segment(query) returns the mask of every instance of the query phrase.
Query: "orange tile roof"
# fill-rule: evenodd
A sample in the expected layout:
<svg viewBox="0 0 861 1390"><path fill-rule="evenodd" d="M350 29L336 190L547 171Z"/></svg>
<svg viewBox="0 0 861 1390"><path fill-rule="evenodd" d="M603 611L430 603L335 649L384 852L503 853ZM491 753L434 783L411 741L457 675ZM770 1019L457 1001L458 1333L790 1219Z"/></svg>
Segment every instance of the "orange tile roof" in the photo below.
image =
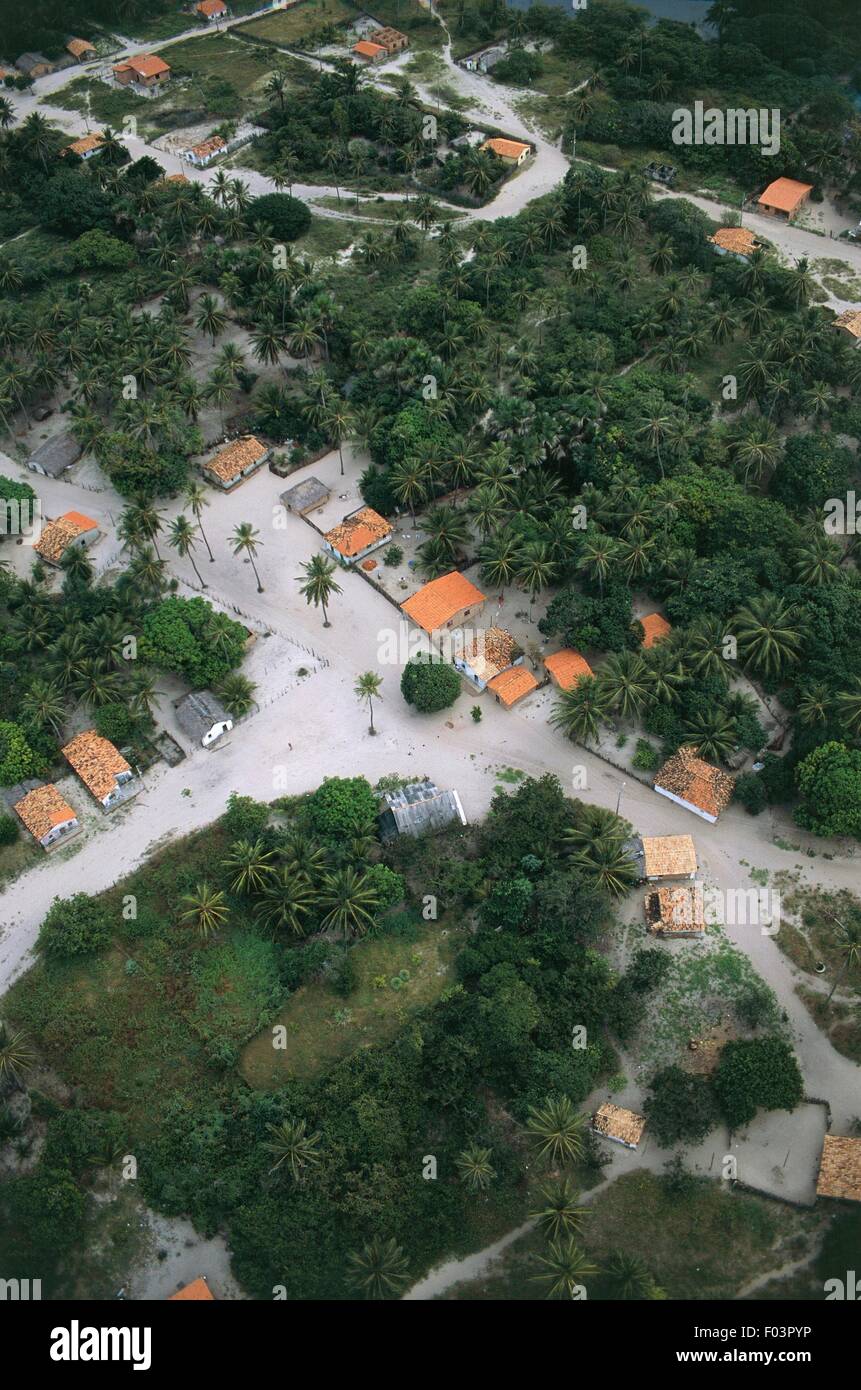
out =
<svg viewBox="0 0 861 1390"><path fill-rule="evenodd" d="M717 817L730 801L734 787L734 778L715 766L699 758L695 747L681 747L663 766L655 776L654 786L666 790L710 815Z"/></svg>
<svg viewBox="0 0 861 1390"><path fill-rule="evenodd" d="M189 181L188 177L181 173L172 173L159 180L160 183L171 182L177 182L188 183Z"/></svg>
<svg viewBox="0 0 861 1390"><path fill-rule="evenodd" d="M694 883L687 885L669 885L658 887L645 895L644 903L646 920L650 931L657 934L678 935L705 932L704 894L702 884Z"/></svg>
<svg viewBox="0 0 861 1390"><path fill-rule="evenodd" d="M200 0L195 6L195 10L206 17L222 13L226 13L227 7L224 0Z"/></svg>
<svg viewBox="0 0 861 1390"><path fill-rule="evenodd" d="M719 228L708 240L722 249L736 254L747 255L751 254L758 248L759 244L753 234L747 228L733 227Z"/></svg>
<svg viewBox="0 0 861 1390"><path fill-rule="evenodd" d="M508 709L521 699L538 687L538 682L533 674L523 666L516 666L505 670L488 682L488 687Z"/></svg>
<svg viewBox="0 0 861 1390"><path fill-rule="evenodd" d="M227 149L227 143L222 137L215 135L211 135L199 143L191 147L189 152L201 158L205 158L211 155Z"/></svg>
<svg viewBox="0 0 861 1390"><path fill-rule="evenodd" d="M787 212L793 212L812 190L813 186L789 178L781 177L772 182L759 197L758 202L763 205Z"/></svg>
<svg viewBox="0 0 861 1390"><path fill-rule="evenodd" d="M81 57L84 53L91 52L96 52L94 45L87 41L77 38L73 38L67 43L66 48L69 53L76 57Z"/></svg>
<svg viewBox="0 0 861 1390"><path fill-rule="evenodd" d="M546 669L554 678L561 689L566 690L572 688L584 677L590 677L594 674L588 663L582 655L574 649L565 648L544 658L544 665Z"/></svg>
<svg viewBox="0 0 861 1390"><path fill-rule="evenodd" d="M85 136L78 139L68 145L61 151L61 155L71 152L77 155L82 156L92 150L97 148L103 144L103 138L101 134L96 133Z"/></svg>
<svg viewBox="0 0 861 1390"><path fill-rule="evenodd" d="M162 59L155 55L136 55L126 59L114 67L114 72L132 69L139 77L149 77L158 75L163 72L170 71L170 66Z"/></svg>
<svg viewBox="0 0 861 1390"><path fill-rule="evenodd" d="M658 876L675 877L695 873L697 868L696 853L692 837L688 834L678 836L642 837L642 842L644 857L644 873L647 878Z"/></svg>
<svg viewBox="0 0 861 1390"><path fill-rule="evenodd" d="M352 51L364 57L373 58L378 56L387 52L387 49L382 45L364 40L359 40L353 47Z"/></svg>
<svg viewBox="0 0 861 1390"><path fill-rule="evenodd" d="M667 636L672 630L669 622L660 614L656 612L645 615L639 619L644 631L642 646L648 649Z"/></svg>
<svg viewBox="0 0 861 1390"><path fill-rule="evenodd" d="M485 141L480 148L484 150L490 150L502 158L519 159L524 151L529 152L531 148L528 144L498 137L494 137Z"/></svg>
<svg viewBox="0 0 861 1390"><path fill-rule="evenodd" d="M76 511L70 511L59 518L48 522L42 529L40 537L33 547L40 556L50 562L58 564L70 544L79 536L92 529L98 529L98 522Z"/></svg>
<svg viewBox="0 0 861 1390"><path fill-rule="evenodd" d="M76 819L76 814L52 784L47 784L31 791L15 805L14 809L25 826L36 839L40 840L55 827L68 821Z"/></svg>
<svg viewBox="0 0 861 1390"><path fill-rule="evenodd" d="M241 475L245 468L258 461L268 452L267 447L253 436L246 436L229 443L204 465L204 471L228 483Z"/></svg>
<svg viewBox="0 0 861 1390"><path fill-rule="evenodd" d="M818 1195L839 1198L846 1200L861 1201L861 1138L832 1135L828 1134L824 1139L816 1191Z"/></svg>
<svg viewBox="0 0 861 1390"><path fill-rule="evenodd" d="M171 1295L167 1301L183 1301L187 1300L204 1301L216 1301L204 1277L199 1277Z"/></svg>
<svg viewBox="0 0 861 1390"><path fill-rule="evenodd" d="M485 601L485 597L470 580L458 571L453 571L426 584L400 606L402 611L427 632L431 633L443 626L462 610Z"/></svg>
<svg viewBox="0 0 861 1390"><path fill-rule="evenodd" d="M364 507L328 531L324 538L334 550L346 558L352 558L370 545L389 536L392 528L388 521L370 507Z"/></svg>
<svg viewBox="0 0 861 1390"><path fill-rule="evenodd" d="M856 338L861 338L861 309L849 309L840 314L834 321L832 326L844 329Z"/></svg>
<svg viewBox="0 0 861 1390"><path fill-rule="evenodd" d="M92 729L78 735L60 751L81 779L96 798L101 801L115 788L117 774L131 771L130 766L111 742Z"/></svg>

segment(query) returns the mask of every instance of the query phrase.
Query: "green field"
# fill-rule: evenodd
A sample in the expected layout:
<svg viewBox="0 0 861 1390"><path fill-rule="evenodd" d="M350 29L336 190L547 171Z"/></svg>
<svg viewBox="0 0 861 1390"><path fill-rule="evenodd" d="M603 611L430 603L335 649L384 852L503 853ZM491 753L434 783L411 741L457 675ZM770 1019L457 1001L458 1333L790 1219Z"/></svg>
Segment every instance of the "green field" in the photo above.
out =
<svg viewBox="0 0 861 1390"><path fill-rule="evenodd" d="M343 0L303 0L303 2L290 9L255 19L241 26L242 33L266 40L273 44L298 45L302 39L328 25L337 25L356 19L359 12Z"/></svg>
<svg viewBox="0 0 861 1390"><path fill-rule="evenodd" d="M199 78L214 77L230 82L241 95L245 95L277 66L277 55L267 53L264 48L234 39L229 33L205 35L184 40L163 50L161 55L179 75L189 71Z"/></svg>

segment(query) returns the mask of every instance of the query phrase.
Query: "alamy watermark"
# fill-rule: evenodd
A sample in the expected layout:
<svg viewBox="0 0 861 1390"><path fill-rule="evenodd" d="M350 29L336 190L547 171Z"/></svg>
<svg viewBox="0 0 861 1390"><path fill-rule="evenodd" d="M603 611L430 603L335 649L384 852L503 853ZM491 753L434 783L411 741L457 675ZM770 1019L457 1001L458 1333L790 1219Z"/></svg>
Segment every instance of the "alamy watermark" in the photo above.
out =
<svg viewBox="0 0 861 1390"><path fill-rule="evenodd" d="M693 108L678 108L672 112L672 140L677 145L759 145L763 156L773 157L780 152L780 110L760 108L736 109L704 108L703 101L695 101Z"/></svg>
<svg viewBox="0 0 861 1390"><path fill-rule="evenodd" d="M0 537L13 536L20 538L24 543L33 546L39 539L42 532L42 512L41 501L37 498L0 499Z"/></svg>

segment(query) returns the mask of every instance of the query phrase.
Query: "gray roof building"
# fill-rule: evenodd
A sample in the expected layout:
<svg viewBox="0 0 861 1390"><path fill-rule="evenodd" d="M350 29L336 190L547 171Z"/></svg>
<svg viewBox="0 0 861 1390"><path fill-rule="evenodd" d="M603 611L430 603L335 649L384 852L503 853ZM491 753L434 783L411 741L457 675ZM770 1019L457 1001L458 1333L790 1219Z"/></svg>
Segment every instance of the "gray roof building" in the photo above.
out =
<svg viewBox="0 0 861 1390"><path fill-rule="evenodd" d="M211 691L204 690L189 693L174 703L177 720L181 728L189 737L202 746L209 746L223 734L233 729L233 719Z"/></svg>
<svg viewBox="0 0 861 1390"><path fill-rule="evenodd" d="M383 843L388 843L401 834L418 835L429 831L441 829L457 820L465 826L467 821L458 792L454 790L440 790L433 782L426 781L412 784L393 792L386 793L384 797L386 808L378 818L380 834Z"/></svg>
<svg viewBox="0 0 861 1390"><path fill-rule="evenodd" d="M15 63L15 67L25 75L29 75L39 68L45 71L50 71L53 65L46 56L38 52L28 52L20 56Z"/></svg>
<svg viewBox="0 0 861 1390"><path fill-rule="evenodd" d="M69 430L55 435L48 439L33 452L28 460L28 467L33 471L52 477L58 477L80 458L82 450L74 436Z"/></svg>
<svg viewBox="0 0 861 1390"><path fill-rule="evenodd" d="M280 497L281 503L287 510L302 515L327 501L331 495L330 488L316 477L311 476L282 493Z"/></svg>

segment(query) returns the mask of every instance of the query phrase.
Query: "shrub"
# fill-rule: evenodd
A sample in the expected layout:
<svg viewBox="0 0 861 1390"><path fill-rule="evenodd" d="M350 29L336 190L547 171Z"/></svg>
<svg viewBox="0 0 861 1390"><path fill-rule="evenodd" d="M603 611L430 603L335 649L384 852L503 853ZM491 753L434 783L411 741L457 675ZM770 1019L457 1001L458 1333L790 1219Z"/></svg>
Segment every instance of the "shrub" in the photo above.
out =
<svg viewBox="0 0 861 1390"><path fill-rule="evenodd" d="M311 212L305 203L287 194L274 192L255 199L250 206L248 217L250 224L263 223L268 225L276 242L281 241L292 241L303 235L311 226Z"/></svg>
<svg viewBox="0 0 861 1390"><path fill-rule="evenodd" d="M79 893L68 899L55 899L41 926L36 948L50 956L69 957L89 953L100 949L107 944L110 938L110 918L102 904L84 893Z"/></svg>
<svg viewBox="0 0 861 1390"><path fill-rule="evenodd" d="M651 771L657 768L661 760L658 750L647 740L641 738L637 740L636 748L632 761L633 768L646 771Z"/></svg>
<svg viewBox="0 0 861 1390"><path fill-rule="evenodd" d="M688 1073L673 1064L657 1073L650 1084L651 1094L646 1100L644 1106L650 1129L661 1146L667 1148L681 1141L700 1142L719 1120L718 1106L708 1078Z"/></svg>
<svg viewBox="0 0 861 1390"><path fill-rule="evenodd" d="M755 773L744 773L736 779L734 797L745 809L752 816L759 815L766 806L768 799L766 789L759 774Z"/></svg>
<svg viewBox="0 0 861 1390"><path fill-rule="evenodd" d="M404 878L384 864L374 864L367 871L367 877L370 882L380 901L379 911L384 911L395 906L403 901L406 887Z"/></svg>
<svg viewBox="0 0 861 1390"><path fill-rule="evenodd" d="M267 805L249 796L241 795L234 791L230 794L227 804L228 808L223 819L224 828L232 840L244 839L253 842L258 839L268 823L270 811Z"/></svg>
<svg viewBox="0 0 861 1390"><path fill-rule="evenodd" d="M732 1130L751 1122L758 1109L783 1109L791 1111L799 1104L803 1095L802 1077L790 1045L781 1038L769 1037L747 1041L731 1041L724 1047L714 1079L714 1090L727 1123Z"/></svg>
<svg viewBox="0 0 861 1390"><path fill-rule="evenodd" d="M107 704L99 708L95 714L94 721L97 732L105 738L118 745L124 743L133 738L136 728L136 719L125 705L119 704Z"/></svg>
<svg viewBox="0 0 861 1390"><path fill-rule="evenodd" d="M384 565L394 567L402 562L404 552L400 546L390 544L386 549L384 553Z"/></svg>
<svg viewBox="0 0 861 1390"><path fill-rule="evenodd" d="M309 809L314 828L321 836L338 841L355 836L365 831L375 820L378 806L377 799L370 785L363 776L352 778L326 778L309 799Z"/></svg>
<svg viewBox="0 0 861 1390"><path fill-rule="evenodd" d="M10 815L2 814L0 817L0 846L6 846L14 844L18 840L19 834L19 828L18 823L15 817Z"/></svg>
<svg viewBox="0 0 861 1390"><path fill-rule="evenodd" d="M408 662L404 669L401 682L401 692L407 703L413 705L422 713L436 712L452 705L461 692L461 680L453 667L429 658L415 658Z"/></svg>
<svg viewBox="0 0 861 1390"><path fill-rule="evenodd" d="M20 726L12 721L0 720L0 785L10 786L37 774L39 770L39 762Z"/></svg>
<svg viewBox="0 0 861 1390"><path fill-rule="evenodd" d="M345 951L335 965L329 978L333 990L340 996L346 998L355 990L358 982L358 972L352 951Z"/></svg>
<svg viewBox="0 0 861 1390"><path fill-rule="evenodd" d="M44 1161L48 1167L55 1169L68 1169L73 1176L78 1177L90 1167L107 1164L122 1145L124 1129L120 1115L113 1112L75 1109L63 1111L50 1121L44 1153Z"/></svg>
<svg viewBox="0 0 861 1390"><path fill-rule="evenodd" d="M818 835L850 835L861 838L861 750L849 748L845 743L832 741L819 746L800 763L796 772L796 781L802 797L802 805L794 814L800 825Z"/></svg>

